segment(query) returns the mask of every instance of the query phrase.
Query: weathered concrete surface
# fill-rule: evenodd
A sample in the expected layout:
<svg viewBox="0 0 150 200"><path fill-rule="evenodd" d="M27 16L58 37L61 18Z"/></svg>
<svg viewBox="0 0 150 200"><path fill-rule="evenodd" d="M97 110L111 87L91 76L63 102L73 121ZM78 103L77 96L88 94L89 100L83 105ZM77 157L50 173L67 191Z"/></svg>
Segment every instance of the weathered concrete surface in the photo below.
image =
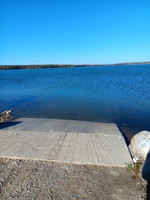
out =
<svg viewBox="0 0 150 200"><path fill-rule="evenodd" d="M87 164L85 163L93 164L113 166L118 166L122 167L125 166L125 163L131 163L131 158L128 149L125 143L124 139L115 124L89 122L79 121L61 120L33 118L21 118L16 120L16 124L0 130L0 157L22 158L29 159L54 160L53 161L69 162Z"/></svg>

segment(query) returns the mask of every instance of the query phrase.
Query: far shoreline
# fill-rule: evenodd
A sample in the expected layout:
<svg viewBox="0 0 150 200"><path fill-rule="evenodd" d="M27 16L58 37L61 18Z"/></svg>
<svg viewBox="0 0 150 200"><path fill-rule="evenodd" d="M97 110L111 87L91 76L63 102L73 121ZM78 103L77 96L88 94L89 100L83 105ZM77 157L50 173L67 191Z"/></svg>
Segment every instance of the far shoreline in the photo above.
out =
<svg viewBox="0 0 150 200"><path fill-rule="evenodd" d="M102 66L107 66L128 65L141 65L150 64L149 60L148 62L133 62L123 63L107 64L92 64L94 65L90 64L91 65L87 64L81 65L65 64L46 64L38 65L40 64L28 65L0 65L0 70L6 70L21 69L33 69L48 68L64 68L79 67L87 67Z"/></svg>

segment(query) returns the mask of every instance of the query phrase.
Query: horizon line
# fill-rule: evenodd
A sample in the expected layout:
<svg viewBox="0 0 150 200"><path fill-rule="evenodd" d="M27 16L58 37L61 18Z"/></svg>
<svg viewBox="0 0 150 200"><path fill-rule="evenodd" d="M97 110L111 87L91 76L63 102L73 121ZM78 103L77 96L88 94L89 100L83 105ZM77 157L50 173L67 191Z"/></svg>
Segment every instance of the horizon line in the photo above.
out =
<svg viewBox="0 0 150 200"><path fill-rule="evenodd" d="M65 66L63 65L68 66L101 66L114 65L133 64L150 64L150 61L140 61L136 62L132 61L134 62L124 62L105 64L0 64L0 66L44 66L42 65L50 66L54 65L55 66Z"/></svg>

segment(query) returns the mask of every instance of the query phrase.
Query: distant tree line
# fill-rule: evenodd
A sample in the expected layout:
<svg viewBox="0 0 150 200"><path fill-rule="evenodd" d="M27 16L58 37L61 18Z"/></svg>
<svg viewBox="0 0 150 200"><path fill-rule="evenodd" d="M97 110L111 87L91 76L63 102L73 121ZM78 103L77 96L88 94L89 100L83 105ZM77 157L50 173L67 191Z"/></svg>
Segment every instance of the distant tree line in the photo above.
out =
<svg viewBox="0 0 150 200"><path fill-rule="evenodd" d="M125 63L109 64L98 64L94 65L96 64L91 65L93 64L88 65L90 64L86 65L87 64L83 65L50 65L52 64L44 65L0 65L0 70L4 70L17 69L27 69L42 68L61 68L78 67L93 66L105 66L120 65L137 65L146 64L150 64L150 62L131 62L129 63Z"/></svg>
<svg viewBox="0 0 150 200"><path fill-rule="evenodd" d="M27 69L42 68L60 68L73 67L77 67L90 66L88 65L0 65L0 69L3 70L18 69Z"/></svg>

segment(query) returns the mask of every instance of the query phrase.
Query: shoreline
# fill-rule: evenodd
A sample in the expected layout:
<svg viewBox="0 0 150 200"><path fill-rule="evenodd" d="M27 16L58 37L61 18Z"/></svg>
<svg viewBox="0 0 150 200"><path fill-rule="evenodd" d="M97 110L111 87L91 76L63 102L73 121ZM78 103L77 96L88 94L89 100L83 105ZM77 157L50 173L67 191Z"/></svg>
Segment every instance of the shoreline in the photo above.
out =
<svg viewBox="0 0 150 200"><path fill-rule="evenodd" d="M30 65L0 65L0 70L6 70L21 69L33 69L48 68L64 68L79 67L88 67L103 66L111 66L126 65L141 65L150 64L150 62L129 62L127 63L123 63L107 64L95 64L91 65L93 64L88 65L90 64L85 65L87 64L82 65L64 64L46 64L38 65L40 64Z"/></svg>
<svg viewBox="0 0 150 200"><path fill-rule="evenodd" d="M15 198L19 199L36 198L43 200L48 199L96 199L120 199L124 200L129 199L133 200L136 199L143 200L146 195L144 188L140 188L142 183L139 178L135 180L128 171L127 165L133 163L123 151L127 150L124 140L116 126L109 125L109 129L104 124L92 123L71 121L61 120L52 120L38 119L38 124L36 119L26 119L20 118L14 122L16 122L15 126L8 127L0 132L1 143L0 166L0 198L4 199ZM121 160L124 159L125 165L117 164L117 159ZM102 161L107 160L110 162L98 162L98 156ZM7 139L11 137L11 141ZM86 160L86 155L89 160Z"/></svg>
<svg viewBox="0 0 150 200"><path fill-rule="evenodd" d="M30 160L14 159L6 159L0 158L0 199L8 199L12 198L19 199L39 199L43 200L48 199L90 199L96 200L97 199L120 199L124 200L129 199L133 200L135 199L144 200L145 193L140 191L139 182L131 177L126 168L90 165L86 165L82 164L79 165L56 162L49 162L37 160L37 161Z"/></svg>

